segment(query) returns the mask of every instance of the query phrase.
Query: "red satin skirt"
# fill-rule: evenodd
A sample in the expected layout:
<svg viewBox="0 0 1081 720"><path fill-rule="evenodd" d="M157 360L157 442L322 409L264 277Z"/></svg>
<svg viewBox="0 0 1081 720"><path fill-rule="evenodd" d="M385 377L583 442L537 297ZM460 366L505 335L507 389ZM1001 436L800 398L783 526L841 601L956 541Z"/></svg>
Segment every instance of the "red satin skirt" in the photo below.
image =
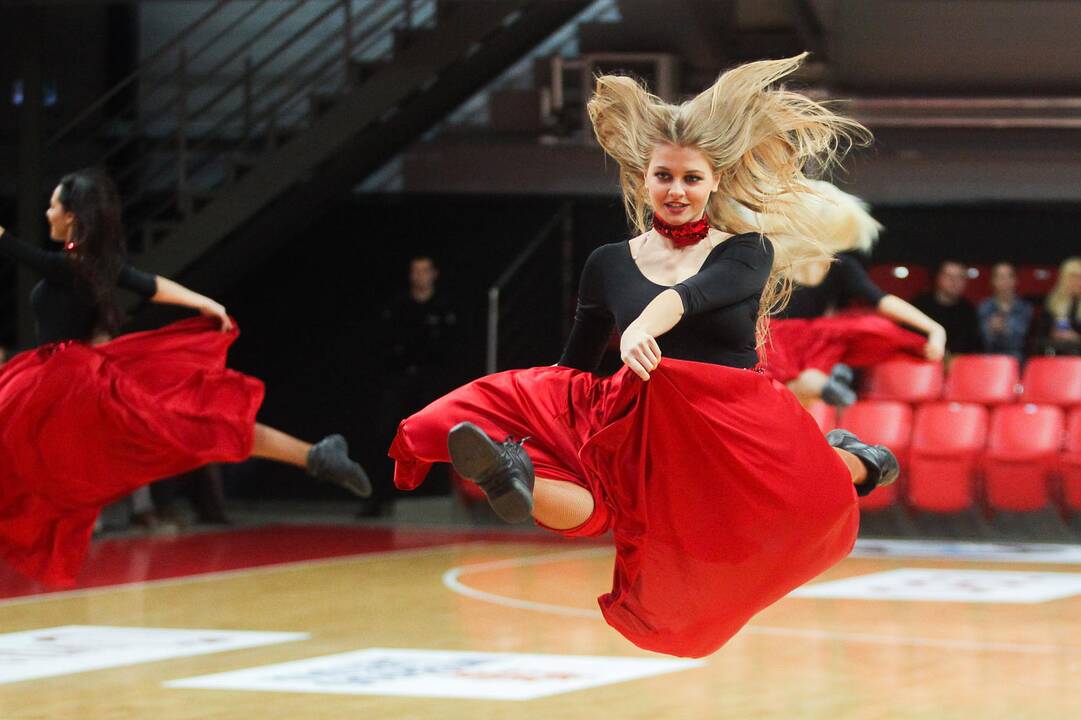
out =
<svg viewBox="0 0 1081 720"><path fill-rule="evenodd" d="M71 586L85 556L100 508L155 480L189 471L211 462L235 462L250 457L256 414L264 398L262 381L225 368L226 353L238 332L221 333L216 319L192 318L152 331L129 334L95 347L79 342L54 343L18 355L0 369L0 556L18 571L51 586Z"/></svg>
<svg viewBox="0 0 1081 720"><path fill-rule="evenodd" d="M526 447L539 477L573 482L589 490L595 501L594 514L581 526L561 533L573 536L598 535L611 528L617 548L612 589L598 600L607 623L643 649L680 656L700 657L716 651L758 612L844 558L852 549L858 529L858 507L849 471L790 391L758 372L666 358L646 383L625 369L606 378L558 366L504 372L476 380L444 396L402 422L388 454L396 460L395 483L404 490L420 485L433 462L448 462L447 433L454 424L468 419L494 438L532 436Z"/></svg>
<svg viewBox="0 0 1081 720"><path fill-rule="evenodd" d="M843 363L856 368L863 368L902 357L922 357L927 339L920 334L904 329L888 319L878 315L861 314L857 315L843 315L810 319L779 319L770 321L770 340L766 347L764 368L771 377L781 382L788 382L807 369L815 369L828 373L835 364Z"/></svg>

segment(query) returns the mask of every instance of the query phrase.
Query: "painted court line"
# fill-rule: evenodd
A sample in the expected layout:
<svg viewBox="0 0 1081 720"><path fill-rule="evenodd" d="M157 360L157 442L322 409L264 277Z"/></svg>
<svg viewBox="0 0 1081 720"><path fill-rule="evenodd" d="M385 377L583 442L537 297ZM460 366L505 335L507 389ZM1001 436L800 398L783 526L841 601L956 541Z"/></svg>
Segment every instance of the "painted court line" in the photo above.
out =
<svg viewBox="0 0 1081 720"><path fill-rule="evenodd" d="M254 576L273 572L324 567L363 561L373 561L434 554L475 546L484 541L467 541L426 547L370 552L328 558L294 561L283 563L263 565L256 567L206 572L179 577L142 581L16 597L0 600L0 608L59 600L96 596L121 591L149 589L182 585L194 583Z"/></svg>
<svg viewBox="0 0 1081 720"><path fill-rule="evenodd" d="M612 554L611 548L591 548L584 550L576 550L525 558L518 558L474 564L452 568L444 573L442 581L447 588L458 594L482 601L505 606L565 616L601 619L601 613L596 609L576 608L512 598L482 591L464 584L459 579L464 575L557 562L567 559L599 557Z"/></svg>
<svg viewBox="0 0 1081 720"><path fill-rule="evenodd" d="M744 628L740 633L759 635L846 642L850 643L939 648L952 650L1009 652L1027 654L1081 654L1081 645L1068 645L974 641L957 639L910 636L895 636L810 629L751 625ZM506 607L546 613L555 615L600 620L602 616L599 610L563 606L519 599L479 590L463 583L461 577L474 574L565 561L569 559L597 557L611 553L611 549L594 549L571 551L460 566L446 571L442 578L444 586L453 592L473 599Z"/></svg>

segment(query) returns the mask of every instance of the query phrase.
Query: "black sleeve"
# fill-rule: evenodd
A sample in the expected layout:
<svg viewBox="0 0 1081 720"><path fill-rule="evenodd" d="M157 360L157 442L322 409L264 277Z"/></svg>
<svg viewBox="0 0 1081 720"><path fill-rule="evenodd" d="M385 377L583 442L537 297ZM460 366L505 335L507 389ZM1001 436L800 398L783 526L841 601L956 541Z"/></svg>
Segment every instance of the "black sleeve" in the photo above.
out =
<svg viewBox="0 0 1081 720"><path fill-rule="evenodd" d="M919 310L933 319L937 322L941 322L941 316L933 292L927 291L918 294L912 299L911 304Z"/></svg>
<svg viewBox="0 0 1081 720"><path fill-rule="evenodd" d="M125 264L120 273L118 280L118 285L122 288L135 292L145 298L152 298L157 292L157 279L155 275L140 270L129 264Z"/></svg>
<svg viewBox="0 0 1081 720"><path fill-rule="evenodd" d="M63 271L65 264L65 259L60 253L49 252L20 241L9 231L5 230L0 237L0 255L4 255L18 263L25 265L44 275L50 275L58 271Z"/></svg>
<svg viewBox="0 0 1081 720"><path fill-rule="evenodd" d="M855 298L861 299L875 307L886 294L873 282L857 258L847 253L837 255L837 261L831 269L831 272L838 273L842 300L848 302Z"/></svg>
<svg viewBox="0 0 1081 720"><path fill-rule="evenodd" d="M685 316L706 312L731 305L761 294L772 269L774 254L772 243L765 237L756 234L730 239L724 242L733 244L723 250L721 256L690 278L672 287L679 295L683 302Z"/></svg>
<svg viewBox="0 0 1081 720"><path fill-rule="evenodd" d="M581 276L574 324L558 365L595 373L601 361L614 325L614 316L605 301L603 246L593 251L587 260Z"/></svg>

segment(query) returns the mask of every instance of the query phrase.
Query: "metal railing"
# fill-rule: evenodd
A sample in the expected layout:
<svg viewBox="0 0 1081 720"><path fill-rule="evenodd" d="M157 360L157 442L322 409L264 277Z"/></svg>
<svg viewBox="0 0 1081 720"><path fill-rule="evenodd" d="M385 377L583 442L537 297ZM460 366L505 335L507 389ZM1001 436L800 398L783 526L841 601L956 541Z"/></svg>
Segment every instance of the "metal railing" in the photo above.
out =
<svg viewBox="0 0 1081 720"><path fill-rule="evenodd" d="M560 306L557 311L561 313L561 328L564 338L568 332L573 310L574 287L573 266L573 203L568 201L544 224L529 243L513 260L489 289L488 294L486 356L486 373L491 374L497 372L500 366L500 346L501 340L500 325L506 314L507 292L517 280L528 263L535 258L540 250L558 238L560 242L557 279L560 287ZM534 313L541 308L532 307Z"/></svg>
<svg viewBox="0 0 1081 720"><path fill-rule="evenodd" d="M119 82L91 104L47 140L46 147L51 148L80 129L84 129L97 112L103 110L109 102L142 78L154 67L166 59L171 51L176 50L185 40L193 35L210 20L218 15L232 0L219 0L210 9L196 20L182 29L171 39L149 57L144 60L137 69Z"/></svg>
<svg viewBox="0 0 1081 720"><path fill-rule="evenodd" d="M105 143L97 163L109 169L122 189L129 226L133 233L163 217L183 220L194 212L197 199L208 196L233 178L260 153L273 149L292 133L304 129L319 112L318 98L345 93L359 82L365 65L388 61L397 45L409 41L408 32L435 25L436 0L302 0L277 4L266 0L219 0L145 59L140 66L81 112L46 142L49 148L75 137L100 139Z"/></svg>
<svg viewBox="0 0 1081 720"><path fill-rule="evenodd" d="M489 99L492 93L509 88L530 88L536 86L533 70L535 61L539 58L550 58L549 63L556 58L573 58L579 55L578 32L580 24L598 22L618 22L620 17L616 0L595 0L592 4L583 10L555 34L505 71L484 89L469 99L436 128L434 132L467 128L486 127L489 121L488 112ZM552 114L550 88L541 86L542 102L542 114L547 122L554 124L555 119Z"/></svg>
<svg viewBox="0 0 1081 720"><path fill-rule="evenodd" d="M281 81L274 79L255 89L255 74L278 53L298 41L301 36L297 35L280 44L257 63L247 62L244 74L225 87L189 117L178 113L178 123L186 124L206 115L226 101L231 93L242 90L244 102L219 118L209 129L189 138L185 127L177 126L178 154L176 158L177 193L164 199L148 213L151 217L160 215L179 203L183 215L191 214L191 195L183 192L203 174L213 170L220 157L214 146L224 139L235 147L249 151L255 148L254 139L261 138L263 149L273 148L283 134L303 123L306 112L289 113L297 104L312 101L310 93L319 91L330 92L343 89L347 82L354 53L362 54L384 41L386 32L394 30L402 16L393 5L387 5L355 37L345 23L342 33L335 38L342 46L317 45L291 64L281 75ZM128 204L133 205L145 195L153 193L158 182L174 168L167 157L154 168L133 166L119 175L122 179L141 169L140 184L145 190L128 198ZM305 26L305 31L310 31L331 14L325 11ZM305 67L318 63L315 69L299 75L293 75ZM253 97L261 97L261 109L255 109ZM186 88L181 86L181 99Z"/></svg>

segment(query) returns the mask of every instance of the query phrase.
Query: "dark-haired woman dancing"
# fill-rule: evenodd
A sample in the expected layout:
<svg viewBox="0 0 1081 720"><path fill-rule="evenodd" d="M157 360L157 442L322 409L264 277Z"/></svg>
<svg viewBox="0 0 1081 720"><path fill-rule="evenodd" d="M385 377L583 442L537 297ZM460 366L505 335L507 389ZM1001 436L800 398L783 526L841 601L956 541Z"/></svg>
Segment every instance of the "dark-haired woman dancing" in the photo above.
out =
<svg viewBox="0 0 1081 720"><path fill-rule="evenodd" d="M39 348L16 355L0 371L0 557L20 572L54 587L72 584L88 548L95 518L103 506L154 480L180 474L211 462L233 462L256 456L291 464L364 497L371 491L364 469L349 458L345 438L334 434L313 445L254 421L265 394L262 381L225 368L226 354L238 331L222 305L166 278L144 273L127 263L118 194L105 174L86 169L65 176L53 193L47 214L51 239L63 244L63 252L47 252L24 244L0 228L0 253L39 272L44 278L32 291L31 302L37 324ZM130 334L98 345L93 338L115 333L123 319L117 288L129 289L156 303L190 307L203 315L155 330Z"/></svg>

